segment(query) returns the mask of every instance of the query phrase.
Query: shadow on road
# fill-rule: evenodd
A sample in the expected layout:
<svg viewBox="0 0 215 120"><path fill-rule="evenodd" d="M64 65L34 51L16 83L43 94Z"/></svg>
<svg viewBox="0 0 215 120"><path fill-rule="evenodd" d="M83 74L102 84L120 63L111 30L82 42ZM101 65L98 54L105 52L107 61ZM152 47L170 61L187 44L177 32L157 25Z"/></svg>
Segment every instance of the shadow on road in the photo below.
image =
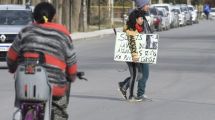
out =
<svg viewBox="0 0 215 120"><path fill-rule="evenodd" d="M0 67L0 71L1 69L5 69L5 70L9 68L7 67Z"/></svg>
<svg viewBox="0 0 215 120"><path fill-rule="evenodd" d="M100 96L96 96L82 95L70 95L70 97L78 98L87 99L94 99L105 100L118 101L124 101L124 100L120 98L106 97Z"/></svg>

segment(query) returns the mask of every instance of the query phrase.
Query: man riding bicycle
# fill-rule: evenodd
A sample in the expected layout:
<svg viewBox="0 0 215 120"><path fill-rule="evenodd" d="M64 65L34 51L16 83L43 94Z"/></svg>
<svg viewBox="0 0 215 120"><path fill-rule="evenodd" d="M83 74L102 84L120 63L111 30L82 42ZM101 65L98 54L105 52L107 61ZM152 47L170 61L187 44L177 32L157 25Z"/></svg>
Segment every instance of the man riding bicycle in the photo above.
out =
<svg viewBox="0 0 215 120"><path fill-rule="evenodd" d="M43 67L46 69L49 82L52 84L52 120L68 120L68 115L66 109L68 105L68 96L66 95L69 91L68 87L70 83L74 81L77 73L76 55L73 49L73 44L70 35L69 31L63 26L52 22L56 14L56 10L53 5L47 2L42 2L35 6L33 15L35 23L29 25L22 29L14 41L7 54L7 61L9 72L13 73L16 71L17 67L20 63L21 59L29 58L34 59L39 59L41 52L44 57L44 62Z"/></svg>

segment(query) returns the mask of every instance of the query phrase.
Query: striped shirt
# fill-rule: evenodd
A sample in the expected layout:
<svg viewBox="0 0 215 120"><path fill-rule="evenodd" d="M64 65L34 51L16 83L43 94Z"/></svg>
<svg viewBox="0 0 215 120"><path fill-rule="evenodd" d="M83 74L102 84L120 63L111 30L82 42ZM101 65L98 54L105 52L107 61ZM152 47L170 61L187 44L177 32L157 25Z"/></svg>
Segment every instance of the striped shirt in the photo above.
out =
<svg viewBox="0 0 215 120"><path fill-rule="evenodd" d="M7 54L7 61L8 67L10 72L13 73L15 72L19 63L18 62L21 54L28 51L38 51L44 53L45 57L45 62L44 67L46 68L49 80L54 83L62 82L66 82L66 76L69 78L74 78L73 76L75 75L77 71L76 56L71 38L70 39L69 33L65 27L59 24L53 23L47 23L43 24L33 24L23 28L17 36L9 50Z"/></svg>

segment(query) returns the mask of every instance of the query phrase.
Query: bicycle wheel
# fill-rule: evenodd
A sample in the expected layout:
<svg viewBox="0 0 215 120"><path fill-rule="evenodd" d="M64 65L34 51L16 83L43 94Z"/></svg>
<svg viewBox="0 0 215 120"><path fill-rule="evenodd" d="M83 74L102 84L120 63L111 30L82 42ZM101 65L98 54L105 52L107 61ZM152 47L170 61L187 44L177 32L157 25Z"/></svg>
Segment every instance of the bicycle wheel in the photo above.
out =
<svg viewBox="0 0 215 120"><path fill-rule="evenodd" d="M34 110L30 109L32 110L28 110L25 116L24 120L37 120L37 117Z"/></svg>

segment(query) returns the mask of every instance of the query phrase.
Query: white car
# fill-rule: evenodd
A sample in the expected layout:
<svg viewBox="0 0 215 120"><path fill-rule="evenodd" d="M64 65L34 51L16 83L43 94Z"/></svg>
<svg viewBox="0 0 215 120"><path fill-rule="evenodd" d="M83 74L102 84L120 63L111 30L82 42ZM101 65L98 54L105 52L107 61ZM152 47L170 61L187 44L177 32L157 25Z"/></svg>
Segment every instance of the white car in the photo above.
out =
<svg viewBox="0 0 215 120"><path fill-rule="evenodd" d="M181 26L185 26L186 24L185 19L185 15L183 14L182 13L181 9L179 8L180 7L174 6L173 11L174 9L174 12L178 13L179 19L179 25Z"/></svg>
<svg viewBox="0 0 215 120"><path fill-rule="evenodd" d="M165 8L157 8L159 12L160 17L161 15L162 21L162 28L163 30L167 30L170 29L170 24L168 14L167 16L168 13Z"/></svg>
<svg viewBox="0 0 215 120"><path fill-rule="evenodd" d="M167 10L168 14L167 13L168 16L170 25L172 26L174 22L173 19L174 21L174 13L172 11L172 7L174 7L170 4L152 4L153 7L160 8L165 8Z"/></svg>
<svg viewBox="0 0 215 120"><path fill-rule="evenodd" d="M211 8L211 11L209 16L210 18L211 19L215 20L215 8Z"/></svg>
<svg viewBox="0 0 215 120"><path fill-rule="evenodd" d="M198 23L198 16L196 15L198 15L197 11L193 5L188 5L189 11L190 11L192 15L192 19L193 23Z"/></svg>
<svg viewBox="0 0 215 120"><path fill-rule="evenodd" d="M180 7L181 10L183 15L185 16L185 19L186 25L192 25L193 21L192 23L192 15L190 11L189 10L188 6L185 4L178 4L175 6Z"/></svg>

